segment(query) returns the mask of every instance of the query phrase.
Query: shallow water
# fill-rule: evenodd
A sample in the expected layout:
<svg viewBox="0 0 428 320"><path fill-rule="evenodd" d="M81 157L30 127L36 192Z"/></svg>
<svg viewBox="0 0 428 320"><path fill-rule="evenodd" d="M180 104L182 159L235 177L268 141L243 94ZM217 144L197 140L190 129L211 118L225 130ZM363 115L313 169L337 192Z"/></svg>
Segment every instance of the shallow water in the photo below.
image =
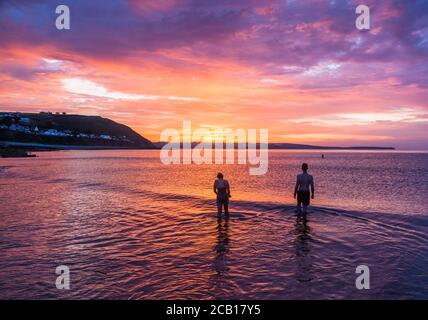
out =
<svg viewBox="0 0 428 320"><path fill-rule="evenodd" d="M428 298L428 231L428 221L425 200L428 189L428 154L420 153L360 152L325 152L327 158L321 159L320 152L271 151L269 157L269 172L264 176L249 176L247 165L218 166L165 166L160 164L158 151L66 151L41 153L35 159L0 159L0 299L28 298L33 299L50 298L185 299L190 298L213 299L300 299L323 298L381 299ZM306 223L297 219L294 213L292 193L296 174L302 161L307 161L314 176L317 190L315 201ZM223 171L232 185L231 218L217 221L212 193L212 183L217 171ZM66 264L71 269L71 290L62 291L55 288L55 267ZM363 264L369 266L371 274L371 289L360 291L355 288L356 267Z"/></svg>

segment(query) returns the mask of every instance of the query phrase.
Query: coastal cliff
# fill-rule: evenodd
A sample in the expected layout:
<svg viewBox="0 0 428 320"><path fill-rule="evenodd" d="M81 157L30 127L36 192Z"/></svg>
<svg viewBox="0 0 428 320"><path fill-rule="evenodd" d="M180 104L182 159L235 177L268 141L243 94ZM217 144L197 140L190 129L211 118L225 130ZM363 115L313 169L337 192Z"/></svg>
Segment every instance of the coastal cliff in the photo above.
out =
<svg viewBox="0 0 428 320"><path fill-rule="evenodd" d="M37 149L73 149L82 148L86 149L111 148L154 149L156 148L151 141L145 138L127 126L108 119L97 116L70 115L63 113L30 113L0 112L0 144L7 146L21 147Z"/></svg>

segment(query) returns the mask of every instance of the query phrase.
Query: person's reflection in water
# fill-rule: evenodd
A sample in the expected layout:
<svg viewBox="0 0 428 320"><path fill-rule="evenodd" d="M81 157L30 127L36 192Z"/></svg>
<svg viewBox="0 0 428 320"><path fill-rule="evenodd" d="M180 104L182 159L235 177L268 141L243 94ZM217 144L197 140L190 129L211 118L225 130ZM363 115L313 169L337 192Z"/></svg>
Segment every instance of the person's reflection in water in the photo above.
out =
<svg viewBox="0 0 428 320"><path fill-rule="evenodd" d="M313 278L311 270L312 268L312 261L310 253L310 243L312 242L311 229L308 225L308 221L306 216L299 215L296 220L295 229L296 239L295 243L296 255L297 266L296 277L299 282L310 282Z"/></svg>
<svg viewBox="0 0 428 320"><path fill-rule="evenodd" d="M222 219L217 219L217 239L215 249L216 256L215 257L215 268L218 275L222 275L228 269L226 265L226 255L229 250L229 237L228 233L229 229L229 217L224 217L224 224Z"/></svg>
<svg viewBox="0 0 428 320"><path fill-rule="evenodd" d="M214 255L213 268L215 272L210 278L212 294L214 298L222 297L229 289L230 291L230 286L227 282L226 276L229 269L227 266L227 254L229 251L230 244L229 231L229 218L225 217L224 219L217 219L216 234L216 240L214 248Z"/></svg>

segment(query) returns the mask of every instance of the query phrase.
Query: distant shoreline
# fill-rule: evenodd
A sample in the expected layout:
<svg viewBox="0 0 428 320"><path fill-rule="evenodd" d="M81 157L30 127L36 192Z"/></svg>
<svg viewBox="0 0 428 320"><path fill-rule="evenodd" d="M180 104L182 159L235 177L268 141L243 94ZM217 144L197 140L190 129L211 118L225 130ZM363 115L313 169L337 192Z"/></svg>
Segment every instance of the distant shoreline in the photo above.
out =
<svg viewBox="0 0 428 320"><path fill-rule="evenodd" d="M62 113L52 113L48 112L32 113L8 112L0 112L0 146L16 148L28 148L32 150L48 149L59 150L99 150L110 149L114 150L121 149L160 149L167 145L175 149L189 146L179 141L170 143L162 141L153 143L125 125L116 122L109 119L96 116L70 115ZM317 146L305 144L283 143L268 143L268 149L295 150L396 150L392 147L376 146L351 146L341 147ZM259 149L259 144L249 146L247 144L245 149ZM191 142L189 147L194 148L201 142ZM239 149L239 143L233 143L234 149ZM216 145L212 142L211 147L214 149ZM227 143L222 143L224 149Z"/></svg>
<svg viewBox="0 0 428 320"><path fill-rule="evenodd" d="M7 148L20 148L33 151L50 151L73 150L157 150L153 149L130 147L126 147L104 146L95 146L73 145L61 145L49 144L33 143L17 142L5 141L1 141L0 144Z"/></svg>
<svg viewBox="0 0 428 320"><path fill-rule="evenodd" d="M271 150L279 149L280 150L396 150L396 147L380 147L362 146L340 147L319 146L299 144L285 143L269 143L267 147ZM168 142L154 142L153 145L160 149ZM191 147L192 149L200 142L192 142ZM238 144L235 144L233 148L238 149ZM183 149L182 143L178 147L181 149ZM259 148L259 144L257 144L256 147Z"/></svg>
<svg viewBox="0 0 428 320"><path fill-rule="evenodd" d="M74 145L69 145L47 144L26 142L4 141L0 141L0 144L7 148L21 148L36 151L72 150L150 150L146 148L141 148L129 146L130 147L108 146L96 146ZM331 147L319 146L303 145L283 144L285 145L277 144L269 144L269 150L315 150L324 151L333 150L370 151L395 151L397 148L389 147ZM157 148L152 150L159 150L167 143L154 143ZM197 144L193 143L191 148L194 148ZM179 149L184 149L181 145ZM238 149L236 145L234 149ZM258 144L256 148L259 148Z"/></svg>

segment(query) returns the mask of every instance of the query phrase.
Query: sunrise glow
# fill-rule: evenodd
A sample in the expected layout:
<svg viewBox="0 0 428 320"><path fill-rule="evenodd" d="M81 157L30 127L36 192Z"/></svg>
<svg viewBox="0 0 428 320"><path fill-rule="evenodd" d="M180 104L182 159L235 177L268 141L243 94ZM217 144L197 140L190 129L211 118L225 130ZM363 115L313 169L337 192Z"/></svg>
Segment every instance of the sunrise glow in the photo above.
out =
<svg viewBox="0 0 428 320"><path fill-rule="evenodd" d="M22 6L5 1L0 4L0 107L1 111L50 111L103 116L128 125L151 141L159 141L162 130L169 128L180 128L182 121L191 121L195 127L268 128L270 142L305 142L326 145L382 145L408 149L427 149L426 132L428 128L427 79L428 32L422 21L424 17L414 16L412 10L419 10L416 5L411 8L396 6L389 2L366 1L373 9L373 27L369 32L355 29L354 1L329 2L325 1L260 2L257 6L246 1L235 1L227 3L163 1L156 5L143 1L133 0L107 4L103 1L70 2L71 30L56 31L52 18L56 2L33 3ZM307 14L304 22L297 19L302 12ZM114 22L107 19L113 11L115 15ZM23 20L28 13L32 18Z"/></svg>

